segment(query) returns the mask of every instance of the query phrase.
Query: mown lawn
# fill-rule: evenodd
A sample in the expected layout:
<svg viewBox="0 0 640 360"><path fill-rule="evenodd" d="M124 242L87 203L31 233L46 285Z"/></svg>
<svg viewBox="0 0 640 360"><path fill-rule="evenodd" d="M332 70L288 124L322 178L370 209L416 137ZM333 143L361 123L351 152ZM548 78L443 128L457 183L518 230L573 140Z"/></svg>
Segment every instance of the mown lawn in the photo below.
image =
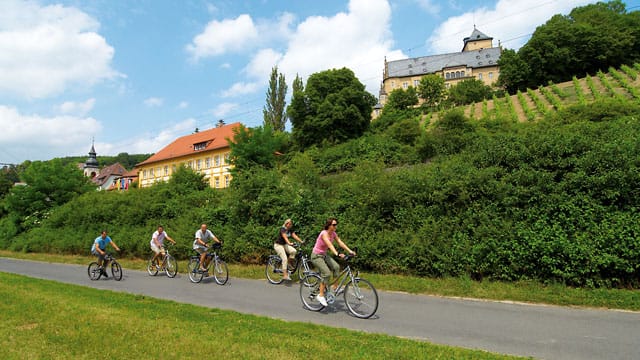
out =
<svg viewBox="0 0 640 360"><path fill-rule="evenodd" d="M390 336L339 329L305 323L297 323L156 299L138 295L119 293L31 278L13 274L0 273L0 313L2 317L0 324L0 352L2 359L175 359L179 358L200 359L214 357L218 359L287 359L333 357L343 359L515 359L516 357L438 345Z"/></svg>

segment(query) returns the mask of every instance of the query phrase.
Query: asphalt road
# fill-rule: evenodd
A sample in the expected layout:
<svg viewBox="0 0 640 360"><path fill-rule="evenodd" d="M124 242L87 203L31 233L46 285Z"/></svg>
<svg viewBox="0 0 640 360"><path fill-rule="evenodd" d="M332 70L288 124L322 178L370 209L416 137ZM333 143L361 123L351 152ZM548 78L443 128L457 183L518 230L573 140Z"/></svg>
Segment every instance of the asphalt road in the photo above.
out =
<svg viewBox="0 0 640 360"><path fill-rule="evenodd" d="M293 321L308 322L363 331L424 340L434 343L544 359L640 359L640 312L633 312L575 308L449 298L379 291L380 301L378 312L371 319L363 320L350 316L342 300L321 312L312 312L304 309L300 301L297 283L287 286L270 284L265 280L250 280L231 277L225 286L218 285L211 279L205 278L201 284L192 284L186 275L180 273L174 280L162 275L151 277L145 272L124 269L123 281L117 282L112 279L93 281L88 279L86 266L47 263L0 258L0 271L102 289L145 295L152 297Z"/></svg>

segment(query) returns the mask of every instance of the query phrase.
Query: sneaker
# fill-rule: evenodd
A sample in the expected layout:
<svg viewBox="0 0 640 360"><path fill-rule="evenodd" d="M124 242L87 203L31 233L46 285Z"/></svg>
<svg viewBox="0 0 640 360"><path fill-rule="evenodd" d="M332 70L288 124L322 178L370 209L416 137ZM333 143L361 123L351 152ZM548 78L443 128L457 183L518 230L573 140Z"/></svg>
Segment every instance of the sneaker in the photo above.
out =
<svg viewBox="0 0 640 360"><path fill-rule="evenodd" d="M328 304L324 296L318 295L317 297L316 295L316 300L322 304L324 306L328 306Z"/></svg>
<svg viewBox="0 0 640 360"><path fill-rule="evenodd" d="M108 278L109 277L106 271L103 271L102 274L103 277Z"/></svg>

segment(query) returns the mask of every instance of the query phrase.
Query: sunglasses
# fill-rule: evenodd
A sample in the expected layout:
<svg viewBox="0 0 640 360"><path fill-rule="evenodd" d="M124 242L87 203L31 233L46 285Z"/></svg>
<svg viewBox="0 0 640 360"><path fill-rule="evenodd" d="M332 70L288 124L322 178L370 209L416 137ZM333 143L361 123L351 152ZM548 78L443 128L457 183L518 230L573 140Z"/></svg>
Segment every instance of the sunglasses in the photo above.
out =
<svg viewBox="0 0 640 360"><path fill-rule="evenodd" d="M330 224L333 226L337 226L339 224L335 223Z"/></svg>

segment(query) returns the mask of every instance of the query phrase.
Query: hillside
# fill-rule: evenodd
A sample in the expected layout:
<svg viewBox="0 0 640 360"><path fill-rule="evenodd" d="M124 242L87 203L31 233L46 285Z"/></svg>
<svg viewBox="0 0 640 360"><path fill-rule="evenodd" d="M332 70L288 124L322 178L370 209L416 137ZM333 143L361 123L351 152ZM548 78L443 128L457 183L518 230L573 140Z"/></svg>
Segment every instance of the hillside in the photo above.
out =
<svg viewBox="0 0 640 360"><path fill-rule="evenodd" d="M636 63L633 67L624 66L620 69L610 68L607 73L599 73L595 76L589 76L558 84L553 84L535 89L529 89L525 92L520 92L515 95L489 100L482 103L476 103L464 106L464 114L473 119L479 119L485 117L507 116L519 122L534 121L541 119L545 114L558 110L573 104L587 104L602 98L616 98L626 101L640 101L640 64Z"/></svg>

